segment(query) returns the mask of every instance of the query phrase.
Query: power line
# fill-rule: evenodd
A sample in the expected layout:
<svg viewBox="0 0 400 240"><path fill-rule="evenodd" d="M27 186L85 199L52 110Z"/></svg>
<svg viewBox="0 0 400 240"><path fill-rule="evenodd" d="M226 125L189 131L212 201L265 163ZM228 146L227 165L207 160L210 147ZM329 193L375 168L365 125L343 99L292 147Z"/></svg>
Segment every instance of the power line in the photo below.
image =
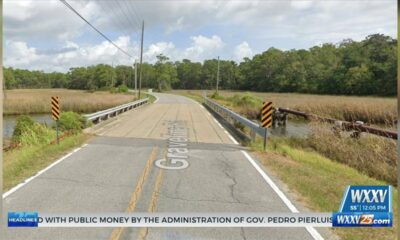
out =
<svg viewBox="0 0 400 240"><path fill-rule="evenodd" d="M104 34L94 26L87 20L65 0L60 0L60 2L61 2L66 6L78 16L83 20L98 33L104 38L118 49L123 53L128 56L132 58L134 57L121 48L110 39Z"/></svg>
<svg viewBox="0 0 400 240"><path fill-rule="evenodd" d="M123 2L128 8L131 13L133 13L132 16L134 21L135 21L139 26L141 21L140 18L138 16L138 14L135 9L131 6L130 2L123 1Z"/></svg>
<svg viewBox="0 0 400 240"><path fill-rule="evenodd" d="M112 10L112 7L108 5L108 1L96 1L98 5L102 8L102 9L107 15L109 12L111 8ZM112 22L113 20L114 25L119 31L121 30L125 35L130 36L130 33L127 32L125 27L119 28L119 26L122 26L120 21L116 21L117 19L113 17L111 17ZM119 17L118 20L120 20ZM102 5L105 4L107 5ZM114 13L113 15L115 15Z"/></svg>
<svg viewBox="0 0 400 240"><path fill-rule="evenodd" d="M113 1L104 1L108 6L108 10L105 11L110 11L111 9L112 15L112 16L116 16L114 17L119 21L120 25L121 28L124 33L128 36L130 36L131 30L129 30L133 28L128 24L122 19L122 14L120 17L120 15L117 11L118 6L115 5Z"/></svg>
<svg viewBox="0 0 400 240"><path fill-rule="evenodd" d="M124 15L125 19L127 19L129 23L127 23L131 26L136 26L137 22L136 24L134 21L133 22L129 14L129 11L126 7L127 6L123 7L122 5L119 1L115 1L117 5L118 5L120 10L123 15ZM127 15L125 10L127 10L128 12L128 13Z"/></svg>

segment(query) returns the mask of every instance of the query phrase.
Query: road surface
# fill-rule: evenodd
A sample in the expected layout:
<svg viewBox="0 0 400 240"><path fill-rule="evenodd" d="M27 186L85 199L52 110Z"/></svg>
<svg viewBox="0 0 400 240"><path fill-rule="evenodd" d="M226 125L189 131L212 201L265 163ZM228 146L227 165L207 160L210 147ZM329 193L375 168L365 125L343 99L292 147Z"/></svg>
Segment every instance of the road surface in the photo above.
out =
<svg viewBox="0 0 400 240"><path fill-rule="evenodd" d="M242 149L218 122L199 104L185 97L165 94L155 94L158 98L158 102L125 113L95 129L97 136L81 148L14 192L8 194L4 201L4 211L37 211L41 213L87 213L130 212L290 212L288 207L249 161ZM317 239L304 228L77 228L73 229L61 228L20 229L8 228L6 234L6 239L64 239L68 240L89 239L146 239L150 240L163 239L286 239ZM188 149L177 152L173 150L177 146Z"/></svg>

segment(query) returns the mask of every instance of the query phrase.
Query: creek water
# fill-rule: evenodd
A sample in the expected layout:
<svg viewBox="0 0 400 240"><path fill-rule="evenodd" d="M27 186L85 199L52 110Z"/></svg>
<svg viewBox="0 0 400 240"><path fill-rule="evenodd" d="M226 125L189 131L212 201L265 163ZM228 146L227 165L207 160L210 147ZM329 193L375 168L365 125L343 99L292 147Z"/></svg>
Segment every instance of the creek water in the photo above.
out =
<svg viewBox="0 0 400 240"><path fill-rule="evenodd" d="M19 115L4 115L3 118L3 138L10 138L12 135L16 124L16 120ZM50 114L31 114L30 117L37 122L48 125L48 126L52 126L54 122Z"/></svg>
<svg viewBox="0 0 400 240"><path fill-rule="evenodd" d="M278 126L278 125L274 128L269 128L269 133L274 136L278 136L297 137L305 137L310 134L312 130L311 129L308 122L306 121L298 120L292 121L294 120L288 120L286 126Z"/></svg>
<svg viewBox="0 0 400 240"><path fill-rule="evenodd" d="M299 137L306 137L311 131L307 121L295 120L289 120L286 126L278 126L269 129L269 134L276 136L285 136L292 137L290 136ZM16 124L16 120L19 115L5 115L3 118L3 138L10 138L12 135ZM43 124L47 124L49 126L53 126L54 122L50 114L32 114L28 115L36 121Z"/></svg>

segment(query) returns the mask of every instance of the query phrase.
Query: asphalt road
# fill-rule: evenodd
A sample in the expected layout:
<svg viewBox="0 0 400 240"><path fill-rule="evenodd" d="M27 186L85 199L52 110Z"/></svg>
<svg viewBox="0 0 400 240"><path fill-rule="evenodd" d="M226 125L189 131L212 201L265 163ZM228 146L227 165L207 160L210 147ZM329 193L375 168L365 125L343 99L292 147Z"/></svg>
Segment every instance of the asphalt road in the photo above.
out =
<svg viewBox="0 0 400 240"><path fill-rule="evenodd" d="M209 113L199 104L185 97L165 94L155 94L160 99L155 103L125 113L105 124L100 125L93 131L98 135L86 145L8 196L4 200L4 211L36 211L43 213L163 212L290 212L288 207L249 161L242 151L243 149ZM21 229L9 228L6 232L6 239L66 239L70 240L87 239L226 239L316 239L304 228L111 228L25 228ZM177 146L188 150L179 152L167 152Z"/></svg>

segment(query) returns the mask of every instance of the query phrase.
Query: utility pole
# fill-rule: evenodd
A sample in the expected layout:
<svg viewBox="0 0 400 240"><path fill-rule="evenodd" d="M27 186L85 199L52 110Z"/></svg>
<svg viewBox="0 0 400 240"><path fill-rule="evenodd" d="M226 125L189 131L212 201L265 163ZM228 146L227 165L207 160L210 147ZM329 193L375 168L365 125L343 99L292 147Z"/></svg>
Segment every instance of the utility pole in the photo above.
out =
<svg viewBox="0 0 400 240"><path fill-rule="evenodd" d="M135 61L134 65L135 71L135 84L134 82L135 88L135 93L136 99L138 99L137 84L137 68L138 66L136 58Z"/></svg>
<svg viewBox="0 0 400 240"><path fill-rule="evenodd" d="M143 50L143 45L144 29L144 20L142 23L142 27L141 42L141 46L140 61L140 65L139 86L139 100L141 97L141 92L142 76L142 71L143 67L142 66Z"/></svg>
<svg viewBox="0 0 400 240"><path fill-rule="evenodd" d="M219 80L219 68L220 70L219 63L219 57L218 55L217 66L217 75L216 88L216 92L218 95Z"/></svg>
<svg viewBox="0 0 400 240"><path fill-rule="evenodd" d="M111 76L111 86L113 89L114 85L114 76L113 78L114 72L114 63L113 65L114 60L112 60Z"/></svg>

